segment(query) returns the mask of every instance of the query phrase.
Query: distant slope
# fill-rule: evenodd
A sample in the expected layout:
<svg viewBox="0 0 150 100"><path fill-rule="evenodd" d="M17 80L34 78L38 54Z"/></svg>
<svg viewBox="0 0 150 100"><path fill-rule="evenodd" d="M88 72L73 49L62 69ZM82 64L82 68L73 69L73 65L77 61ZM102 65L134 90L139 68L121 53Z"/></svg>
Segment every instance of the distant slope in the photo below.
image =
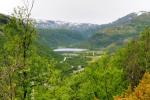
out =
<svg viewBox="0 0 150 100"><path fill-rule="evenodd" d="M9 17L5 15L1 14L0 15L0 49L2 45L2 44L4 41L4 39L2 38L4 38L2 30L3 30L3 24L4 26L7 22L8 24L9 18Z"/></svg>
<svg viewBox="0 0 150 100"><path fill-rule="evenodd" d="M143 12L133 13L129 14L111 23L103 25L88 24L84 23L82 24L73 23L58 21L54 21L48 20L44 21L42 20L38 20L36 24L37 30L39 34L38 41L39 44L40 42L40 45L44 45L49 47L49 48L68 47L76 47L94 49L110 49L112 50L121 46L128 41L137 37L138 33L139 33L144 30L145 27L150 26L150 12L146 12L142 11ZM7 22L9 18L4 15L0 14L0 26L3 24L7 23ZM2 27L0 27L0 31L2 30ZM2 34L1 31L0 34Z"/></svg>
<svg viewBox="0 0 150 100"><path fill-rule="evenodd" d="M82 42L86 40L94 34L92 33L95 33L98 29L99 31L100 25L90 24L84 24L70 23L59 21L43 21L39 20L41 21L37 21L37 25L35 26L39 29L38 30L40 37L39 39L40 43L45 43L43 44L47 45L52 48L65 47L75 47L78 45L76 44L81 44Z"/></svg>
<svg viewBox="0 0 150 100"><path fill-rule="evenodd" d="M94 49L104 49L102 48L114 49L121 46L128 41L137 37L138 33L139 33L144 30L144 28L150 25L150 14L149 12L141 11L142 12L132 13L127 15L111 23L103 25L87 24L82 24L70 23L59 21L43 21L39 20L36 25L39 30L40 37L39 39L40 43L47 45L50 47L54 48L61 47L76 47Z"/></svg>
<svg viewBox="0 0 150 100"><path fill-rule="evenodd" d="M67 47L65 46L70 47L71 47L75 44L85 40L85 38L81 33L77 31L73 31L66 29L38 29L39 35L40 36L39 39L39 43L46 45L52 48L63 47Z"/></svg>
<svg viewBox="0 0 150 100"><path fill-rule="evenodd" d="M5 15L1 14L0 15L0 36L2 33L3 24L4 26L7 22L8 24L9 18L9 17Z"/></svg>
<svg viewBox="0 0 150 100"><path fill-rule="evenodd" d="M128 14L128 15L117 20L112 23L105 25L86 41L85 40L82 44L81 42L81 47L89 48L93 49L108 48L114 48L120 46L129 40L137 37L138 33L139 33L144 30L147 26L150 26L150 13L142 11L142 12Z"/></svg>
<svg viewBox="0 0 150 100"><path fill-rule="evenodd" d="M6 24L9 20L9 17L5 15L1 14L0 15L0 25Z"/></svg>

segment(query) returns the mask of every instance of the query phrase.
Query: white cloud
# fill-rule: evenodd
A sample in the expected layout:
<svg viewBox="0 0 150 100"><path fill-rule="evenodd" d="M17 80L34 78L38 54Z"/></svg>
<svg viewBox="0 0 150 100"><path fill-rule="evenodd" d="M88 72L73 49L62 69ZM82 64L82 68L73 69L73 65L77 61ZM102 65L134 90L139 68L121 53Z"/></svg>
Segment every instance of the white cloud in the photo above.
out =
<svg viewBox="0 0 150 100"><path fill-rule="evenodd" d="M19 5L20 5L21 1L19 0L0 0L0 13L10 14L14 11L12 10Z"/></svg>

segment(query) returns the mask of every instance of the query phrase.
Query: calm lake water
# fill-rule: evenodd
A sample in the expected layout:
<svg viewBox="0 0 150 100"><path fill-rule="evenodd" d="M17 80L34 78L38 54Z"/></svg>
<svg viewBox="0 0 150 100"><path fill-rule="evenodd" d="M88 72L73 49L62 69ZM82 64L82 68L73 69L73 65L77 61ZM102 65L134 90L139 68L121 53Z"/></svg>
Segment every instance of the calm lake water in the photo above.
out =
<svg viewBox="0 0 150 100"><path fill-rule="evenodd" d="M75 48L57 48L59 49L55 49L52 51L59 52L78 52L87 51L87 49Z"/></svg>

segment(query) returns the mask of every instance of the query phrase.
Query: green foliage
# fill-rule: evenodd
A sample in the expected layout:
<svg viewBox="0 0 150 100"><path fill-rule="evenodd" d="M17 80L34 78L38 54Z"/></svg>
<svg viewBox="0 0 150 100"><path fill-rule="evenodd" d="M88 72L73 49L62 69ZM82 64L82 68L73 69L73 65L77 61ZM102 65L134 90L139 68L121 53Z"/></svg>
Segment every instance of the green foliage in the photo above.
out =
<svg viewBox="0 0 150 100"><path fill-rule="evenodd" d="M74 74L71 76L65 79L60 86L56 91L57 94L53 97L59 99L63 100L61 99L65 98L67 100L73 99L86 100L90 100L96 98L98 98L104 100L110 99L109 100L113 99L113 96L119 94L121 94L122 91L127 88L127 81L125 81L123 70L115 67L109 66L109 57L108 55L104 55L98 62L99 63L92 64L82 72L78 74Z"/></svg>
<svg viewBox="0 0 150 100"><path fill-rule="evenodd" d="M0 22L3 26L0 27L1 30L0 37L0 99L5 100L29 100L33 99L38 100L91 100L95 99L106 100L112 100L113 96L120 95L130 84L132 91L138 85L143 75L146 71L150 71L150 28L146 28L140 35L140 37L136 39L131 41L122 48L118 50L114 53L105 53L101 56L99 60L88 65L87 66L85 55L76 56L71 58L64 63L60 63L64 58L58 54L54 53L49 47L43 46L43 42L52 47L58 47L54 45L59 45L63 46L67 45L71 46L75 43L81 42L84 38L83 34L76 33L76 31L72 31L64 29L55 30L47 29L48 30L42 29L37 30L40 32L38 38L33 23L28 16L23 12L27 11L24 9L20 9L19 12L16 11L14 16L10 19L8 24L3 16L0 15L0 19L3 19ZM83 46L91 48L89 41L92 41L93 48L99 47L104 48L113 43L110 48L112 51L111 47L120 46L125 43L124 40L130 37L137 37L137 32L143 30L144 27L149 25L149 21L145 21L145 19L149 19L149 16L143 15L131 21L123 23L127 19L118 20L118 23L113 23L112 26L102 28L102 31L97 33L88 40ZM84 70L81 71L76 68L72 69L71 65L77 66L80 64L84 65ZM63 38L62 43L57 40ZM51 42L51 44L47 43Z"/></svg>
<svg viewBox="0 0 150 100"><path fill-rule="evenodd" d="M150 13L146 13L139 16L138 16L134 14L130 14L126 16L121 18L120 19L114 22L109 24L103 25L103 27L98 30L98 31L92 35L88 40L81 44L81 46L96 49L96 48L108 48L111 51L112 49L114 49L114 47L113 48L108 48L112 43L116 45L115 48L122 47L122 45L123 45L129 41L133 39L136 39L138 37L139 34L138 33L142 32L146 27L150 26Z"/></svg>
<svg viewBox="0 0 150 100"><path fill-rule="evenodd" d="M137 86L134 91L131 91L129 86L129 88L124 94L123 96L117 96L113 99L116 100L120 100L124 99L131 100L148 100L150 97L150 74L147 72L146 72L143 77L138 86Z"/></svg>
<svg viewBox="0 0 150 100"><path fill-rule="evenodd" d="M2 14L0 14L0 25L7 24L10 19L9 18L9 17Z"/></svg>
<svg viewBox="0 0 150 100"><path fill-rule="evenodd" d="M39 42L48 46L52 48L56 48L60 46L60 47L64 47L68 46L66 47L71 47L76 44L77 44L85 39L81 33L77 31L73 30L65 29L38 29L39 35Z"/></svg>
<svg viewBox="0 0 150 100"><path fill-rule="evenodd" d="M117 51L116 53L112 54L104 54L100 59L100 60L93 63L86 67L84 71L79 73L74 74L69 77L66 77L62 82L58 88L56 88L56 94L51 98L61 99L61 100L65 99L68 100L73 99L78 100L76 99L83 100L90 100L95 98L103 100L113 100L113 96L118 95L120 95L126 88L127 90L129 83L131 86L132 91L136 85L137 86L139 83L144 73L144 72L149 70L149 62L150 58L149 53L149 39L150 41L149 36L150 31L149 28L142 32L140 39L134 40L129 43L123 48Z"/></svg>
<svg viewBox="0 0 150 100"><path fill-rule="evenodd" d="M35 98L35 94L34 91L38 92L39 94L39 91L43 91L37 87L44 87L44 85L44 84L48 84L48 86L45 86L46 88L49 86L54 85L57 83L57 78L59 71L55 70L54 67L56 65L56 61L52 60L54 59L49 59L49 56L41 55L38 54L41 52L37 52L37 49L35 44L35 40L36 32L33 24L29 17L30 13L26 12L29 10L20 7L18 12L16 9L13 18L12 16L9 23L5 25L3 32L4 36L3 40L5 41L2 46L0 50L1 55L0 56L0 89L1 87L0 94L0 99L5 100L15 100L13 99L22 100L30 100L31 98Z"/></svg>

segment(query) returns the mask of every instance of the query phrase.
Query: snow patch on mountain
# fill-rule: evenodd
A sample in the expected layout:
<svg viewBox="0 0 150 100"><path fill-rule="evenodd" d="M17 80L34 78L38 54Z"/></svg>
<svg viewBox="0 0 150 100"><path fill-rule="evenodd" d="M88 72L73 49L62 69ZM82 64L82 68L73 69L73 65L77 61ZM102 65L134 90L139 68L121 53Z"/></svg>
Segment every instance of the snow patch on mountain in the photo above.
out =
<svg viewBox="0 0 150 100"><path fill-rule="evenodd" d="M143 14L144 14L149 12L143 11L138 11L140 12L135 12L136 15L139 16Z"/></svg>
<svg viewBox="0 0 150 100"><path fill-rule="evenodd" d="M45 19L40 20L42 19L36 19L36 23L47 23L49 21Z"/></svg>
<svg viewBox="0 0 150 100"><path fill-rule="evenodd" d="M38 20L40 19L36 20L36 27L40 28L49 29L60 29L64 28L65 29L70 29L75 30L84 29L86 30L90 28L93 28L91 29L96 28L100 26L96 24L82 23L75 23L71 22L59 21L45 20Z"/></svg>

